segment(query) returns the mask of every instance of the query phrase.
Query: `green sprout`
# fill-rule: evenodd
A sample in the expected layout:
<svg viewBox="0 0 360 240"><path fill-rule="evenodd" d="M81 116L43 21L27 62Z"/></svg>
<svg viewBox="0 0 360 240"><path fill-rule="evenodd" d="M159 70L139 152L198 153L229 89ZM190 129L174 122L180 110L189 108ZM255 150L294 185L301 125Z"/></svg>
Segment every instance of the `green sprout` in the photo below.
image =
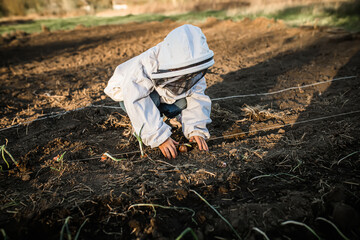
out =
<svg viewBox="0 0 360 240"><path fill-rule="evenodd" d="M198 240L198 238L194 231L189 227L185 229L176 239L177 240L179 240L183 238L186 234L190 232L193 237L193 239Z"/></svg>
<svg viewBox="0 0 360 240"><path fill-rule="evenodd" d="M331 223L331 221L321 217L317 217L319 218L316 218L316 220L321 220L326 222L331 225L331 226L335 228L335 229L341 237L345 240L349 240L350 239L346 237L332 221Z"/></svg>
<svg viewBox="0 0 360 240"><path fill-rule="evenodd" d="M267 236L265 232L264 232L258 228L256 227L254 227L251 229L261 234L265 240L270 240L268 236Z"/></svg>
<svg viewBox="0 0 360 240"><path fill-rule="evenodd" d="M64 164L63 159L63 158L66 152L66 151L59 157L55 157L54 159L55 161L60 163L60 167L59 168L51 167L50 168L52 169L60 172L63 168L63 162Z"/></svg>
<svg viewBox="0 0 360 240"><path fill-rule="evenodd" d="M179 145L183 145L188 147L192 147L192 145L188 143L184 143Z"/></svg>
<svg viewBox="0 0 360 240"><path fill-rule="evenodd" d="M337 163L337 165L341 164L339 163L351 156L360 152L360 151L356 151L352 153L347 155L347 156L344 157L340 159Z"/></svg>
<svg viewBox="0 0 360 240"><path fill-rule="evenodd" d="M18 162L14 159L10 153L6 150L6 145L2 145L0 148L1 153L3 160L6 164L8 169L10 168L9 164L5 157L5 152L8 155L16 166L19 166ZM0 166L0 170L2 171L2 166Z"/></svg>
<svg viewBox="0 0 360 240"><path fill-rule="evenodd" d="M234 233L238 239L242 239L241 238L239 234L234 228L229 221L218 212L209 202L198 193L194 190L191 190L189 191L193 192L202 200L219 216L231 229Z"/></svg>
<svg viewBox="0 0 360 240"><path fill-rule="evenodd" d="M320 236L318 235L317 234L313 229L304 223L291 220L287 221L286 221L280 224L283 225L292 224L302 226L304 227L312 233L317 239L321 240Z"/></svg>
<svg viewBox="0 0 360 240"><path fill-rule="evenodd" d="M63 240L64 238L64 230L66 229L67 234L67 238L68 240L72 240L72 237L69 229L68 222L69 222L71 218L69 215L65 220L65 221L60 232L60 240ZM88 220L89 219L85 219L81 226L79 228L75 236L74 240L77 240L79 238L80 232L83 227Z"/></svg>
<svg viewBox="0 0 360 240"><path fill-rule="evenodd" d="M142 138L141 140L141 135L144 125L145 124L143 124L139 132L139 134L138 134L134 132L133 134L136 138L139 144L139 146L142 158L144 156L143 145Z"/></svg>
<svg viewBox="0 0 360 240"><path fill-rule="evenodd" d="M4 229L2 227L0 230L1 234L2 233L4 240L7 240L8 238L6 233Z"/></svg>
<svg viewBox="0 0 360 240"><path fill-rule="evenodd" d="M108 157L114 161L122 161L127 159L121 158L119 159L112 156L108 153L104 153L104 155Z"/></svg>

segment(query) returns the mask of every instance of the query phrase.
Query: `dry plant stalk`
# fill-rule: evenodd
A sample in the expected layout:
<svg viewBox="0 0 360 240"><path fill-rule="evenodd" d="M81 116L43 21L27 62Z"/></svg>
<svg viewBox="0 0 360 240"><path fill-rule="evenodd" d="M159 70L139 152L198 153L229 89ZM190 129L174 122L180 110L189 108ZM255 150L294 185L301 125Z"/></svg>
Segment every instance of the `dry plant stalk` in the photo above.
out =
<svg viewBox="0 0 360 240"><path fill-rule="evenodd" d="M243 108L240 110L244 111L245 116L250 120L252 120L258 122L265 121L271 119L282 119L281 117L273 113L271 113L267 110L264 109L264 106L256 105L255 107L251 107L245 104Z"/></svg>
<svg viewBox="0 0 360 240"><path fill-rule="evenodd" d="M138 204L134 204L130 206L129 206L128 210L135 207L152 207L152 208L154 212L154 217L156 216L156 212L155 207L157 207L165 209L170 209L179 211L182 210L186 210L191 212L192 214L192 218L194 222L195 211L191 209L186 207L168 206L161 205L157 204L149 203L140 203Z"/></svg>
<svg viewBox="0 0 360 240"><path fill-rule="evenodd" d="M125 129L122 135L128 138L132 133L132 127L130 121L130 120L128 117L121 114L117 112L113 112L115 113L111 114L101 127L105 129L106 129L106 124L110 124L113 127L118 128L116 127L124 128L126 128ZM116 114L120 115L121 119L120 120L115 116L112 114Z"/></svg>

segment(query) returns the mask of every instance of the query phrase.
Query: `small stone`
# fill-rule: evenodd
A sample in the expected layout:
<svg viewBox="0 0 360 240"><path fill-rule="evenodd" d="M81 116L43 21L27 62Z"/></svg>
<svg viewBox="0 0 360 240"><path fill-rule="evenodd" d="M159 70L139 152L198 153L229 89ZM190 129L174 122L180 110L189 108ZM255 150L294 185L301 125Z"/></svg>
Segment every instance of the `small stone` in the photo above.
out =
<svg viewBox="0 0 360 240"><path fill-rule="evenodd" d="M348 227L350 228L354 228L360 224L360 218L355 209L351 206L341 202L335 204L334 209L332 215L334 221L339 227L344 228Z"/></svg>
<svg viewBox="0 0 360 240"><path fill-rule="evenodd" d="M159 178L163 178L167 177L167 174L163 173L159 173L158 176Z"/></svg>
<svg viewBox="0 0 360 240"><path fill-rule="evenodd" d="M102 100L106 99L106 97L107 96L103 95L100 97Z"/></svg>
<svg viewBox="0 0 360 240"><path fill-rule="evenodd" d="M237 151L237 149L231 149L229 152L230 155L235 155L235 154Z"/></svg>
<svg viewBox="0 0 360 240"><path fill-rule="evenodd" d="M179 152L182 152L183 153L188 151L187 146L183 145L180 145L179 148Z"/></svg>
<svg viewBox="0 0 360 240"><path fill-rule="evenodd" d="M223 161L218 161L217 165L219 168L223 168L227 167L227 163Z"/></svg>
<svg viewBox="0 0 360 240"><path fill-rule="evenodd" d="M225 187L221 186L220 186L218 190L220 194L226 194L228 191Z"/></svg>
<svg viewBox="0 0 360 240"><path fill-rule="evenodd" d="M198 217L198 221L201 223L203 223L207 220L205 215L203 214L199 214Z"/></svg>
<svg viewBox="0 0 360 240"><path fill-rule="evenodd" d="M285 132L285 130L283 129L279 129L278 132L280 134L284 134Z"/></svg>
<svg viewBox="0 0 360 240"><path fill-rule="evenodd" d="M211 233L216 229L211 225L209 224L205 226L205 233Z"/></svg>
<svg viewBox="0 0 360 240"><path fill-rule="evenodd" d="M1 35L0 38L0 45L2 45L6 43L5 38L4 39Z"/></svg>
<svg viewBox="0 0 360 240"><path fill-rule="evenodd" d="M196 230L195 232L198 240L204 240L205 238L204 239L204 235L200 230Z"/></svg>
<svg viewBox="0 0 360 240"><path fill-rule="evenodd" d="M30 179L30 175L26 174L27 175L23 175L22 178L23 181L29 181Z"/></svg>

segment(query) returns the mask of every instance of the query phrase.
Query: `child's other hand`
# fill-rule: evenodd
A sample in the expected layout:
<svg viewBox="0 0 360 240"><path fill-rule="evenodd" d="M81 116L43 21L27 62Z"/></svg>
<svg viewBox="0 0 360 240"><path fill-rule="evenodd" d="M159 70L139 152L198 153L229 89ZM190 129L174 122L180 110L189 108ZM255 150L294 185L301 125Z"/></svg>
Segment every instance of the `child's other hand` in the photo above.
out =
<svg viewBox="0 0 360 240"><path fill-rule="evenodd" d="M167 140L160 145L159 146L160 149L163 155L169 159L174 158L176 158L177 154L177 150L175 145L176 145L180 144L174 140L170 137Z"/></svg>
<svg viewBox="0 0 360 240"><path fill-rule="evenodd" d="M189 141L192 142L194 142L194 139L198 145L200 151L201 150L208 151L209 149L207 144L204 138L200 136L194 136L190 137Z"/></svg>

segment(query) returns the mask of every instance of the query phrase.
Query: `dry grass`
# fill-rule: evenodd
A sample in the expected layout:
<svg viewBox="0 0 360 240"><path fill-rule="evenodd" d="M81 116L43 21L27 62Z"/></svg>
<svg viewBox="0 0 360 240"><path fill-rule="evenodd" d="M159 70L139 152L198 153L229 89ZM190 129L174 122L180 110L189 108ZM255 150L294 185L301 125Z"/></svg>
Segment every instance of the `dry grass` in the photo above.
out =
<svg viewBox="0 0 360 240"><path fill-rule="evenodd" d="M106 129L109 124L111 127L124 129L123 133L122 134L124 137L129 138L132 136L132 128L130 120L126 115L121 114L117 112L113 112L113 113L109 115L108 119L101 125L99 125L101 128Z"/></svg>
<svg viewBox="0 0 360 240"><path fill-rule="evenodd" d="M246 117L250 120L257 122L260 122L272 119L277 119L282 120L282 117L276 114L270 112L270 109L266 110L264 106L261 106L257 105L253 107L249 106L245 104L245 105L242 109L242 110L244 113L245 117Z"/></svg>

